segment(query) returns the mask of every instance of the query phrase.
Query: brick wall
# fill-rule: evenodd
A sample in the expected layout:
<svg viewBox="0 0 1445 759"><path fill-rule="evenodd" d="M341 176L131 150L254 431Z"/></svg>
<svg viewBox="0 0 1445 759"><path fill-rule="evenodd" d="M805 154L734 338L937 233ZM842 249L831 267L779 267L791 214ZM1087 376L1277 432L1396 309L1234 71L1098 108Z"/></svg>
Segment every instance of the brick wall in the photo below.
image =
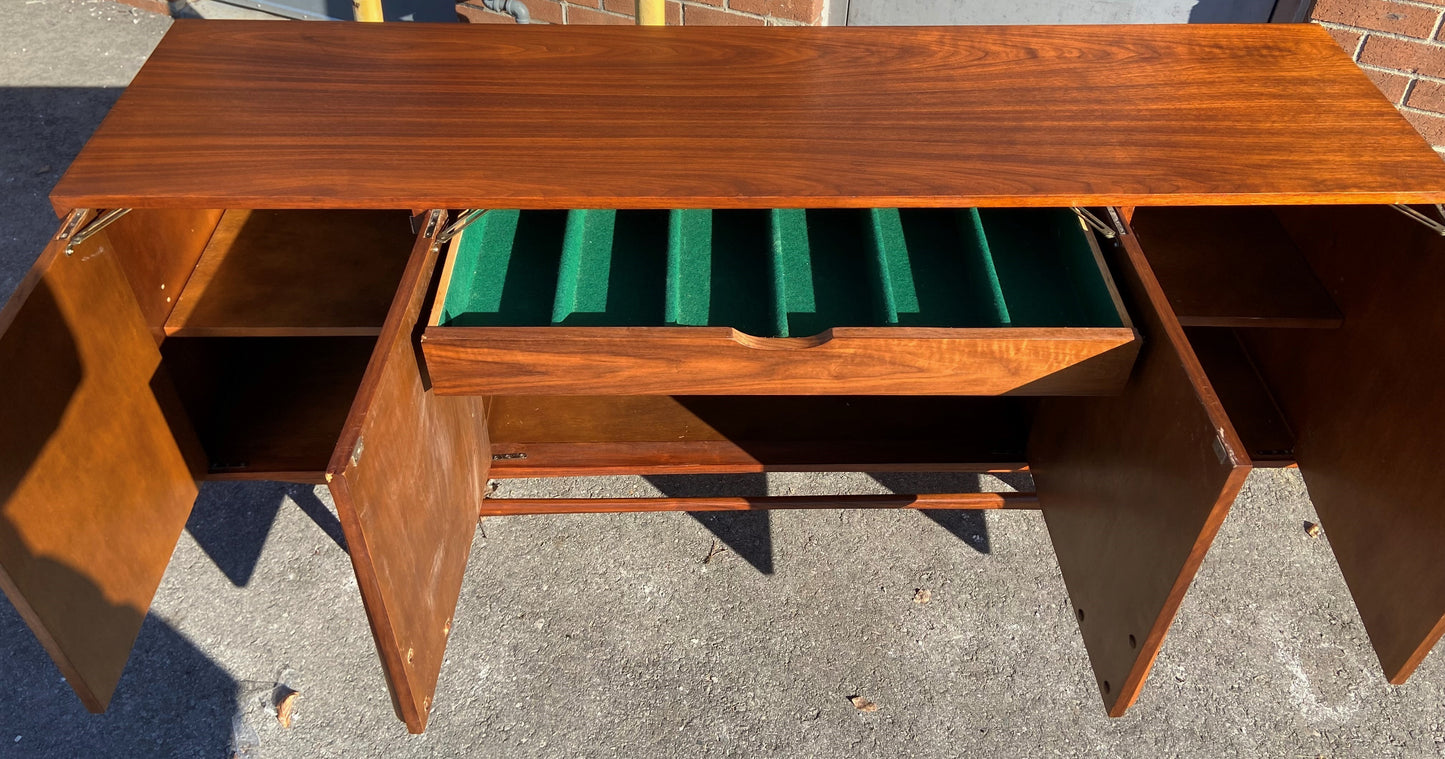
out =
<svg viewBox="0 0 1445 759"><path fill-rule="evenodd" d="M666 24L673 25L815 25L821 23L824 0L665 0ZM533 22L560 24L635 24L635 0L523 0L529 11ZM510 16L485 10L480 0L459 3L457 9L462 19L475 23L514 23Z"/></svg>
<svg viewBox="0 0 1445 759"><path fill-rule="evenodd" d="M1445 28L1445 0L1318 0L1311 18L1326 28L1421 134L1445 155Z"/></svg>

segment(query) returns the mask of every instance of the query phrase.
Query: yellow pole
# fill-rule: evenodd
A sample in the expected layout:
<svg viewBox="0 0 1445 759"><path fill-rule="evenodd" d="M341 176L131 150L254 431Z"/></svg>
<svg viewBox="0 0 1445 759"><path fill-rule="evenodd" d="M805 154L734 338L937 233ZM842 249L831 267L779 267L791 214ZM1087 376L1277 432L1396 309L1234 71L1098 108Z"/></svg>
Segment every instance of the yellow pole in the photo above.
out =
<svg viewBox="0 0 1445 759"><path fill-rule="evenodd" d="M660 26L665 24L664 0L636 0L636 17L638 25Z"/></svg>
<svg viewBox="0 0 1445 759"><path fill-rule="evenodd" d="M383 22L382 4L381 0L352 0L355 20L361 22Z"/></svg>

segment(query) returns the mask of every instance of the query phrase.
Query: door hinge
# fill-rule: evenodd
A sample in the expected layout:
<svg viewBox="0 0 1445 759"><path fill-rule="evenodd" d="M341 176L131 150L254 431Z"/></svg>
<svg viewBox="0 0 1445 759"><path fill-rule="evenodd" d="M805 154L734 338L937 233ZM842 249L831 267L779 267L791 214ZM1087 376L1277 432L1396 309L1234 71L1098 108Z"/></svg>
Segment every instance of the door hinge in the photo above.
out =
<svg viewBox="0 0 1445 759"><path fill-rule="evenodd" d="M68 219L56 239L67 241L65 252L67 256L72 255L76 246L83 242L132 210L128 208L117 208L102 213L85 226L77 231L77 227L89 209L76 209Z"/></svg>

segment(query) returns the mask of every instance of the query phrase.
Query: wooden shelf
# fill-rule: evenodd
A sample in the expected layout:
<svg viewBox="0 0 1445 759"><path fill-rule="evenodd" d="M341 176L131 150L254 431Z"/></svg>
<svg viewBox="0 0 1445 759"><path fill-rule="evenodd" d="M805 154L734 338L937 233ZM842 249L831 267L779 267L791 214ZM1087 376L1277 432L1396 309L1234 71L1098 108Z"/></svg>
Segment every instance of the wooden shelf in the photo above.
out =
<svg viewBox="0 0 1445 759"><path fill-rule="evenodd" d="M178 338L165 341L162 348L165 361L209 459L210 479L257 479L321 482L376 341L367 337L291 338Z"/></svg>
<svg viewBox="0 0 1445 759"><path fill-rule="evenodd" d="M222 217L167 322L166 335L176 337L301 336L377 336L386 315L414 241L406 211L289 210L277 211L227 210Z"/></svg>
<svg viewBox="0 0 1445 759"><path fill-rule="evenodd" d="M1186 328L1186 335L1210 382L1256 466L1285 466L1294 464L1295 436L1283 416L1273 396L1232 329Z"/></svg>
<svg viewBox="0 0 1445 759"><path fill-rule="evenodd" d="M1271 209L1264 207L1219 207L1211 208L1138 208L1131 224L1172 308L1183 326L1238 327L1333 328L1342 325L1341 313Z"/></svg>

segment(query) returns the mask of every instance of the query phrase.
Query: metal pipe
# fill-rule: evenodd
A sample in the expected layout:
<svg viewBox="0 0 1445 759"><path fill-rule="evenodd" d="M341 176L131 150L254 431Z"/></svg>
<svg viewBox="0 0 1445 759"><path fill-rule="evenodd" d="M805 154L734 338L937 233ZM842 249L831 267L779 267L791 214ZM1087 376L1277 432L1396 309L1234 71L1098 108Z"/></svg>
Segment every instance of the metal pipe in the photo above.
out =
<svg viewBox="0 0 1445 759"><path fill-rule="evenodd" d="M510 14L518 24L530 24L530 12L521 0L482 0L483 6L490 10Z"/></svg>
<svg viewBox="0 0 1445 759"><path fill-rule="evenodd" d="M381 0L352 0L354 19L359 22L383 22L384 20Z"/></svg>
<svg viewBox="0 0 1445 759"><path fill-rule="evenodd" d="M664 0L636 0L636 17L638 25L657 26L666 25Z"/></svg>

